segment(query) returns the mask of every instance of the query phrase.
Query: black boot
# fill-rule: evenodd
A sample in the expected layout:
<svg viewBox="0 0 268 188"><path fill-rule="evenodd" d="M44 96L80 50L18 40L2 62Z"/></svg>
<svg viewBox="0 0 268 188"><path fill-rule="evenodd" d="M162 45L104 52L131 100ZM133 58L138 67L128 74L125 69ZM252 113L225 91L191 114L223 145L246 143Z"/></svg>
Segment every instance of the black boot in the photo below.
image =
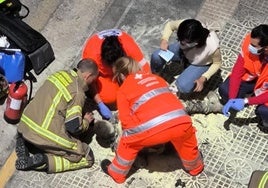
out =
<svg viewBox="0 0 268 188"><path fill-rule="evenodd" d="M45 169L47 167L48 161L47 157L43 154L42 153L38 153L26 158L18 158L16 161L15 166L17 170L38 170Z"/></svg>
<svg viewBox="0 0 268 188"><path fill-rule="evenodd" d="M111 163L111 161L107 159L103 159L105 160L101 161L101 168L104 173L108 175L109 175L108 172L108 167Z"/></svg>
<svg viewBox="0 0 268 188"><path fill-rule="evenodd" d="M266 134L268 134L268 127L263 125L264 124L259 124L257 125L260 130L261 131Z"/></svg>
<svg viewBox="0 0 268 188"><path fill-rule="evenodd" d="M18 134L16 140L16 146L15 150L18 158L20 159L22 158L24 159L29 157L29 152L27 147L25 143L25 141L21 134Z"/></svg>

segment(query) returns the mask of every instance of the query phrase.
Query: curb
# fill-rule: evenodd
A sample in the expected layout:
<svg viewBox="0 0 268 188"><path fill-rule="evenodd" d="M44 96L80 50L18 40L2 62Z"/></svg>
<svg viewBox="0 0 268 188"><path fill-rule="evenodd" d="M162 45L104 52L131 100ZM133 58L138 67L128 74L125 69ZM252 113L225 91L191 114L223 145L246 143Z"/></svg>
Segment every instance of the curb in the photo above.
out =
<svg viewBox="0 0 268 188"><path fill-rule="evenodd" d="M17 158L17 156L15 152L15 150L13 150L13 151L8 158L5 163L0 170L0 188L4 188L6 184L12 176L14 173L16 169L15 168L15 162Z"/></svg>

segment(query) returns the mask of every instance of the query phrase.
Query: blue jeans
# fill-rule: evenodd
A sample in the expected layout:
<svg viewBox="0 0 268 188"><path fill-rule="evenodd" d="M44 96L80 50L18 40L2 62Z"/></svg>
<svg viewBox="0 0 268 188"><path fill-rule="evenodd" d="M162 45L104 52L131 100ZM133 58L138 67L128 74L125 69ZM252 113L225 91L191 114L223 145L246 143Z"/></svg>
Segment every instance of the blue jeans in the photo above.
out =
<svg viewBox="0 0 268 188"><path fill-rule="evenodd" d="M180 75L177 79L175 83L177 87L179 92L182 93L189 93L193 92L194 89L196 85L194 82L196 80L201 77L203 73L204 73L209 69L210 65L204 66L189 65Z"/></svg>
<svg viewBox="0 0 268 188"><path fill-rule="evenodd" d="M157 50L152 53L151 58L151 62L150 60L151 69L152 73L156 73L160 72L163 68L165 64L166 63L164 59L163 59L158 55L160 51L160 49ZM173 59L172 57L171 61L178 62L179 62L181 58L180 59L179 53L180 47L178 42L173 44L172 44L168 46L168 50L172 51L174 54Z"/></svg>
<svg viewBox="0 0 268 188"><path fill-rule="evenodd" d="M268 125L268 106L264 105L258 105L255 111L255 112L258 117L259 115L262 121L263 125L267 127Z"/></svg>
<svg viewBox="0 0 268 188"><path fill-rule="evenodd" d="M202 76L202 74L206 72L209 69L210 65L204 66L200 66L192 65L190 64L180 75L177 79L175 83L180 93L191 93L195 87L195 85L194 81ZM152 55L151 56L151 68L153 73L156 73L161 71L166 62L158 54L160 50L159 48L158 50L154 51ZM171 60L172 61L176 63L180 63L181 58L179 54L180 48L180 46L178 42L168 46L168 49L171 51L175 54Z"/></svg>
<svg viewBox="0 0 268 188"><path fill-rule="evenodd" d="M256 81L247 82L243 81L242 81L240 85L239 91L238 94L236 98L245 98L246 96L254 93L254 89L256 82ZM230 81L229 76L219 87L219 93L221 97L224 104L229 100L229 94L228 96L229 87L229 83ZM260 117L265 124L268 124L268 106L267 106L263 104L262 105L258 105L255 111L256 115Z"/></svg>
<svg viewBox="0 0 268 188"><path fill-rule="evenodd" d="M247 82L243 81L242 81L239 88L238 94L236 98L244 98L247 96L245 95L249 95L253 94L256 81ZM230 77L228 77L224 82L220 84L219 89L219 93L221 97L222 101L224 104L228 102L229 98L229 87Z"/></svg>

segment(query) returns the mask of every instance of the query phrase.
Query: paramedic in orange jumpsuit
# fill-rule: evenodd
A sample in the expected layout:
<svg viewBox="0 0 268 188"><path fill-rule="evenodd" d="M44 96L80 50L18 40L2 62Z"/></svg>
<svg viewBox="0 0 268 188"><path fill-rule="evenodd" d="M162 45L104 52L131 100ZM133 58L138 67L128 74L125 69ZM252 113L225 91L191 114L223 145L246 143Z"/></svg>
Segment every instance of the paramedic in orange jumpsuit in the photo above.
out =
<svg viewBox="0 0 268 188"><path fill-rule="evenodd" d="M123 56L129 56L133 58L137 62L138 62L144 71L150 71L150 66L148 62L144 58L144 56L141 50L137 44L131 36L125 32L119 29L110 29L99 32L93 35L86 41L82 54L82 58L90 58L94 60L97 64L99 69L99 75L96 84L96 89L95 100L100 102L98 104L101 115L106 119L108 119L111 117L111 113L107 107L107 106L111 109L115 109L116 99L116 92L119 87L117 83L113 81L112 64L119 58Z"/></svg>
<svg viewBox="0 0 268 188"><path fill-rule="evenodd" d="M219 88L219 92L223 100L227 102L223 108L224 115L229 116L228 112L232 109L238 111L243 110L246 105L257 105L255 114L262 120L258 124L259 129L264 133L268 133L268 25L262 24L253 29L251 33L247 34L242 45L241 53L238 57L236 63L233 68L232 72L229 78L225 79L227 80L221 84Z"/></svg>
<svg viewBox="0 0 268 188"><path fill-rule="evenodd" d="M191 117L186 113L182 104L175 95L171 93L165 80L158 76L150 73L145 73L141 71L137 63L132 59L128 57L122 57L116 61L113 67L115 78L121 86L118 91L117 100L118 110L123 132L116 149L116 155L112 162L107 159L103 160L101 164L103 171L113 178L114 182L121 183L125 182L128 173L139 151L146 147L150 147L156 145L171 142L181 159L186 172L193 176L195 176L202 172L204 166L202 157L198 149L195 129L192 125Z"/></svg>

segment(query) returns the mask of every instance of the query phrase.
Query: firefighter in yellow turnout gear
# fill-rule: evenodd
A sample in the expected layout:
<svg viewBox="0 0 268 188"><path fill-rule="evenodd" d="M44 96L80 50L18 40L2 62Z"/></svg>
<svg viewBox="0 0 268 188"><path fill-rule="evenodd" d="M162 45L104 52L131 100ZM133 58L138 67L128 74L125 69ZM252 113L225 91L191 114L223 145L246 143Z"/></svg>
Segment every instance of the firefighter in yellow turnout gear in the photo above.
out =
<svg viewBox="0 0 268 188"><path fill-rule="evenodd" d="M24 111L18 127L18 134L16 146L16 151L18 158L15 165L18 170L28 170L41 169L45 170L49 173L68 171L92 166L94 162L94 158L93 153L88 144L79 139L79 136L86 134L90 128L94 129L90 125L94 123L93 113L88 112L82 115L82 110L85 100L85 93L89 88L90 84L95 80L98 74L98 69L95 63L89 59L82 59L77 65L77 69L66 71L60 71L50 75L37 92L33 100L28 105ZM33 154L29 151L33 145L38 151ZM31 147L28 146L30 143Z"/></svg>

